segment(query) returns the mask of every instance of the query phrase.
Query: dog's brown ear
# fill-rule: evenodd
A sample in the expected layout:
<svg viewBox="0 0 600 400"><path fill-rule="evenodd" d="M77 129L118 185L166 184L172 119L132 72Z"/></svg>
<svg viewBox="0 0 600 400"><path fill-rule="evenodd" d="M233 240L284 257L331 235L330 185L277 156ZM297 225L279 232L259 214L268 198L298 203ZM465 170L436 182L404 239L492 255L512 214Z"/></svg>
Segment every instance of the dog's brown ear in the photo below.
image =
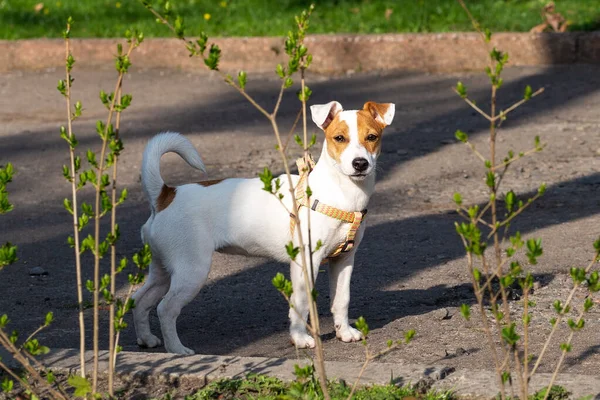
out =
<svg viewBox="0 0 600 400"><path fill-rule="evenodd" d="M375 120L386 126L390 125L393 120L395 112L395 103L378 103L370 101L364 104L363 110L368 111L372 116Z"/></svg>
<svg viewBox="0 0 600 400"><path fill-rule="evenodd" d="M333 101L323 105L312 105L310 108L313 121L318 126L323 130L327 128L337 114L343 110L342 106L338 101Z"/></svg>

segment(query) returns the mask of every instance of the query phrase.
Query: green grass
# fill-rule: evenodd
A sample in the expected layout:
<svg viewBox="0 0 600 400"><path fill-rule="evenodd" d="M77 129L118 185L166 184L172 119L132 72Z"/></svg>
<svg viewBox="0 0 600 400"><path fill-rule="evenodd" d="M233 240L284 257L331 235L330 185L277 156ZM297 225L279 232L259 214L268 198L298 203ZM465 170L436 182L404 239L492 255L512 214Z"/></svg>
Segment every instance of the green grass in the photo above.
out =
<svg viewBox="0 0 600 400"><path fill-rule="evenodd" d="M245 379L225 379L212 382L208 385L193 395L187 396L185 400L236 399L277 400L275 399L321 399L320 390L314 376L310 379L301 383L298 381L287 384L276 378L260 375L251 374ZM353 394L353 400L392 400L409 398L415 400L454 400L457 398L449 391L432 391L422 394L408 386L379 385L361 387ZM329 390L331 398L335 400L347 398L352 388L342 383L329 383Z"/></svg>
<svg viewBox="0 0 600 400"><path fill-rule="evenodd" d="M136 28L144 32L147 37L172 36L166 28L156 23L151 15L138 0L0 0L0 39L12 39L46 37L60 37L67 17L72 16L76 22L73 32L73 37L120 37L127 28ZM472 27L464 12L455 0L315 0L316 6L310 29L310 33L359 33L471 31ZM188 34L195 35L204 30L211 36L280 36L286 34L293 22L293 17L310 4L308 0L170 0L176 12L184 16ZM539 9L549 0L466 0L476 18L485 26L496 32L503 31L525 31L542 22ZM570 30L592 30L600 28L600 0L556 0L557 10L571 22ZM387 19L385 10L392 10Z"/></svg>

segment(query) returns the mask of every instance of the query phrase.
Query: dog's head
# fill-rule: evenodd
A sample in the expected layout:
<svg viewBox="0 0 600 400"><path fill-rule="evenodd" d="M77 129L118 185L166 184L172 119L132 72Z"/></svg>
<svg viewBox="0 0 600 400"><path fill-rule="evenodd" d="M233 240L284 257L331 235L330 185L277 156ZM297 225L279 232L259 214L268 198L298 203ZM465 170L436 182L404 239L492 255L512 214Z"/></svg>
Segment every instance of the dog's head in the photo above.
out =
<svg viewBox="0 0 600 400"><path fill-rule="evenodd" d="M384 128L392 123L395 112L395 106L392 102L383 104L372 102L365 103L362 110L344 110L339 102L333 101L323 105L314 105L310 107L313 121L325 132L325 146L329 157L338 171L354 180L363 180L375 171L376 161L381 149L381 138Z"/></svg>

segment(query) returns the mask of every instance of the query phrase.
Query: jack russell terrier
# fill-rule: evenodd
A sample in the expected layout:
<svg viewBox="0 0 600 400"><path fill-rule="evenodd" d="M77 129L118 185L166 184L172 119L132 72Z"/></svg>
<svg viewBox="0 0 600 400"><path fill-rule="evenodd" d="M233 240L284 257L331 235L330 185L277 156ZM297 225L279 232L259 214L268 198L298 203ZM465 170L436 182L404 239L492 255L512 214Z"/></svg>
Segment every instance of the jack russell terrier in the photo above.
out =
<svg viewBox="0 0 600 400"><path fill-rule="evenodd" d="M265 191L260 179L229 179L188 184L176 187L166 186L160 174L160 158L166 152L175 152L191 166L205 172L204 164L194 146L184 137L175 133L162 133L150 140L143 155L142 172L142 186L151 208L151 215L142 228L142 240L151 246L153 257L146 282L133 296L136 305L133 312L137 341L140 346L155 347L161 344L161 340L150 332L149 311L159 302L157 309L166 352L193 355L193 350L183 346L177 334L176 321L183 307L193 300L207 280L214 250L223 253L267 257L283 262L290 262L285 246L292 240L297 247L297 236L290 228L290 215L275 196ZM360 224L375 185L376 160L380 153L382 130L393 122L395 104L367 102L361 110L343 110L340 103L333 101L327 104L310 106L312 119L326 134L319 162L300 171L300 175L310 172L311 204L301 198L306 188L296 192L301 211L300 218L303 238L307 238L306 214L310 213L312 244L319 240L324 244L312 255L315 279L322 261L328 260L331 306L337 337L346 343L361 340L362 334L348 323L348 310L350 295L350 282L356 250L365 230L365 224ZM291 261L291 277L293 290L289 315L291 340L298 348L313 348L316 341L308 334L305 324L309 309L302 269L299 263ZM289 211L293 209L287 178L283 174L280 192L285 194L282 201ZM294 185L298 186L299 177L293 174Z"/></svg>

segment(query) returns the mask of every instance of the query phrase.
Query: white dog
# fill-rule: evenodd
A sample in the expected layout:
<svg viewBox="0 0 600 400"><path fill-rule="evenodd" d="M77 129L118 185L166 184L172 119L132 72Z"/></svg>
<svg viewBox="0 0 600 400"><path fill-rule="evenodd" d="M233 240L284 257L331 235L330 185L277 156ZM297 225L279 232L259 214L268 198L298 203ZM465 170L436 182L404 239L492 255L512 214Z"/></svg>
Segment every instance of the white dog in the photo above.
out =
<svg viewBox="0 0 600 400"><path fill-rule="evenodd" d="M167 152L177 152L190 166L205 172L203 162L194 147L186 138L175 133L163 133L154 137L145 148L142 167L142 186L151 207L151 216L142 228L142 240L152 248L153 258L147 281L133 296L136 306L133 311L138 345L150 347L159 346L161 342L150 330L148 315L150 310L160 301L157 309L166 350L171 353L194 354L193 350L183 346L177 334L176 321L181 311L198 293L209 275L213 252L267 257L283 262L290 262L285 246L291 241L297 244L297 236L290 229L290 215L275 196L263 190L263 183L258 179L229 179L188 184L174 188L166 186L160 174L160 157ZM321 156L310 174L309 185L312 191L310 208L305 199L298 199L302 206L300 216L303 237L307 238L306 216L310 211L312 244L320 240L324 245L313 254L314 277L325 258L329 261L331 305L337 337L345 342L361 340L361 333L349 325L348 316L351 277L356 249L364 233L365 225L360 223L374 189L376 161L380 153L382 130L393 121L395 105L366 102L362 110L343 111L340 103L334 101L324 105L311 106L312 119L326 134ZM291 261L291 279L293 286L290 333L292 342L299 348L314 347L315 341L308 333L304 323L308 314L306 291L298 254L297 262ZM286 175L281 176L283 200L288 210L293 210ZM294 175L294 184L298 183L298 176Z"/></svg>

